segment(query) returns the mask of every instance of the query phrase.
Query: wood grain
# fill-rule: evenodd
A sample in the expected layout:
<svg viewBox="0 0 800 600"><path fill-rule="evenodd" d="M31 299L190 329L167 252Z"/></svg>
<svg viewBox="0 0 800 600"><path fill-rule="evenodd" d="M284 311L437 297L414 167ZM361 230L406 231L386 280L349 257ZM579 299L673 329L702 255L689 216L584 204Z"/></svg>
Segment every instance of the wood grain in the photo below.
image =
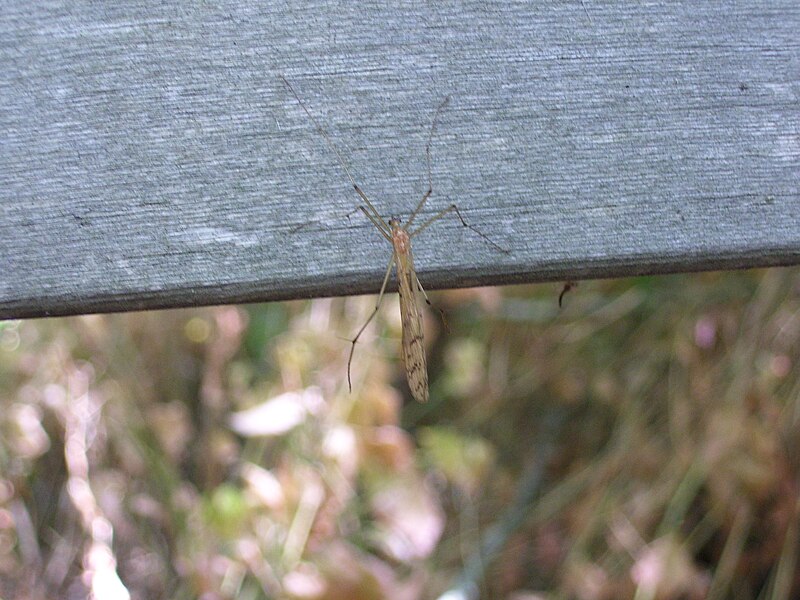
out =
<svg viewBox="0 0 800 600"><path fill-rule="evenodd" d="M28 317L377 292L388 256L384 240L354 208L359 201L348 180L278 76L285 73L339 145L358 182L384 215L407 216L426 189L424 145L433 111L447 94L452 100L441 116L433 146L433 193L421 220L456 201L467 220L511 252L497 253L454 219L438 223L414 240L418 275L427 289L799 263L800 255L800 6L797 2L632 3L616 2L484 3L430 3L383 9L361 3L180 2L36 3L8 0L0 14L0 317Z"/></svg>

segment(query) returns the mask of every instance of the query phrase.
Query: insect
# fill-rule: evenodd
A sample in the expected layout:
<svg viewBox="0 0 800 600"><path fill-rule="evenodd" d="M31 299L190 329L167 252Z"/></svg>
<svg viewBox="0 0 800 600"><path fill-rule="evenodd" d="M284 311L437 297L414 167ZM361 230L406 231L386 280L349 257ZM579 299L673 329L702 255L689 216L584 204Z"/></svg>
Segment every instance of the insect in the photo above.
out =
<svg viewBox="0 0 800 600"><path fill-rule="evenodd" d="M415 272L412 251L411 240L435 222L451 212L456 214L464 227L469 228L501 252L509 253L465 221L457 206L453 204L425 221L415 229L410 228L432 193L431 159L430 146L439 116L450 99L445 99L437 108L431 126L426 146L428 188L404 226L399 217L392 217L386 222L356 182L333 141L311 113L287 79L281 75L283 81L334 153L356 192L365 204L357 206L392 246L393 251L383 279L375 309L352 340L347 369L348 385L352 392L351 365L356 344L360 336L379 311L393 266L396 266L400 304L402 332L402 350L408 384L414 398L420 402L426 402L429 397L428 379L422 322L422 311L417 300L420 292L428 305L432 305Z"/></svg>

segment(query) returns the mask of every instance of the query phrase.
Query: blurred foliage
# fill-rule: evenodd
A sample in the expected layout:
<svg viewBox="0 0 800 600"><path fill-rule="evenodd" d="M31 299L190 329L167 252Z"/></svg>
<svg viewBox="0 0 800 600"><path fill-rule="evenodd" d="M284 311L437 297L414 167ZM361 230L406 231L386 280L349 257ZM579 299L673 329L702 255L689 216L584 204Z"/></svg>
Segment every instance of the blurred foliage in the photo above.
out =
<svg viewBox="0 0 800 600"><path fill-rule="evenodd" d="M769 270L584 282L567 293L559 311L559 285L444 291L434 299L447 311L448 334L433 315L425 316L432 399L425 405L410 402L399 357L400 325L396 298L389 300L357 346L353 364L353 393L346 388L347 341L369 314L374 297L0 323L0 598L189 598L392 599L433 598L468 581L486 598L664 599L800 597L797 560L800 391L800 270ZM495 525L512 509L525 517L482 557L483 540L499 534ZM519 487L543 460L546 473L530 504L519 506Z"/></svg>

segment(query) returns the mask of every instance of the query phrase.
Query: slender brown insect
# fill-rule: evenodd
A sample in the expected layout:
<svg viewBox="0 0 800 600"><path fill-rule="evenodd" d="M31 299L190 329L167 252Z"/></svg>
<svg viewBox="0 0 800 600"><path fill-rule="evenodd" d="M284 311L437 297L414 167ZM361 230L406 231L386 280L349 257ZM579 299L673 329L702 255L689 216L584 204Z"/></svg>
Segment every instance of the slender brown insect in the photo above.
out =
<svg viewBox="0 0 800 600"><path fill-rule="evenodd" d="M348 385L352 392L350 369L357 341L379 310L393 266L397 268L402 330L402 346L407 378L412 395L420 402L426 402L429 396L428 381L422 322L422 314L417 298L418 293L422 294L427 304L432 305L415 272L411 244L411 239L450 212L455 212L462 224L475 232L500 251L508 252L466 222L455 204L434 215L413 231L410 227L432 193L430 146L439 115L448 102L448 97L437 107L426 144L426 155L429 187L404 226L398 216L385 221L355 181L336 146L308 109L287 79L281 75L283 81L333 151L358 195L367 204L357 206L376 227L384 238L392 244L393 252L385 273L375 309L352 341L348 364Z"/></svg>

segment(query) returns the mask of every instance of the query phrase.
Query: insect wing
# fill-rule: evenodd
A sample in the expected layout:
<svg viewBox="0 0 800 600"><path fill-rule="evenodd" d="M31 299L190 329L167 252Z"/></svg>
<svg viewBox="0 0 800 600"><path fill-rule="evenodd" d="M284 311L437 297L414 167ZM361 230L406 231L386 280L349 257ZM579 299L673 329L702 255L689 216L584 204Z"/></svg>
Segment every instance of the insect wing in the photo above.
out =
<svg viewBox="0 0 800 600"><path fill-rule="evenodd" d="M403 355L409 387L415 399L420 402L426 402L428 398L428 380L422 323L422 315L417 296L416 283L416 275L414 270L412 257L410 253L398 255L397 260L398 285L402 328L402 343Z"/></svg>

